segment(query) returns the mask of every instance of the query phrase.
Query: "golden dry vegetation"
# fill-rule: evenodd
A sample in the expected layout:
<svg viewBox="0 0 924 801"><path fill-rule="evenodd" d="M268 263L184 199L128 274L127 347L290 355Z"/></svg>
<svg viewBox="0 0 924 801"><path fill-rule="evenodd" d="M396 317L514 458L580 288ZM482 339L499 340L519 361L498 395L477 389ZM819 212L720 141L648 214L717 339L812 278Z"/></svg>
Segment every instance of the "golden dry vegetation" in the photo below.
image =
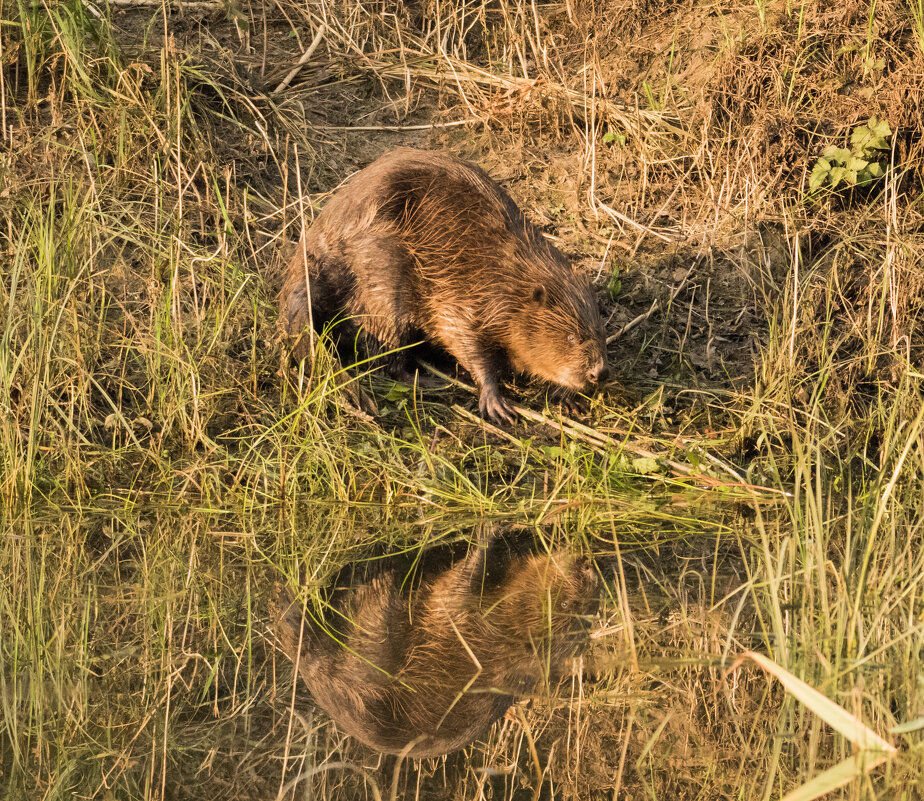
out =
<svg viewBox="0 0 924 801"><path fill-rule="evenodd" d="M828 798L924 798L924 371L924 152L924 6L920 0L715 0L422 0L194 1L0 0L0 521L0 796L22 799L772 799L838 783L827 770L844 761L844 784ZM537 387L518 382L512 394L529 414L509 432L481 423L464 375L439 392L393 385L368 364L343 372L321 341L313 358L293 367L275 324L280 264L327 194L354 171L397 144L449 149L484 166L573 260L591 273L604 304L616 379L579 420L562 419ZM524 525L595 560L606 588L591 650L570 682L516 705L486 739L444 759L395 764L343 737L313 704L276 648L268 604L281 576L314 598L338 567L371 554L466 538L483 522ZM840 733L817 715L822 702L779 680L793 674L836 704L844 716ZM895 751L863 741L855 720L877 732ZM358 391L378 402L374 416L357 411ZM778 677L741 654L766 655Z"/></svg>

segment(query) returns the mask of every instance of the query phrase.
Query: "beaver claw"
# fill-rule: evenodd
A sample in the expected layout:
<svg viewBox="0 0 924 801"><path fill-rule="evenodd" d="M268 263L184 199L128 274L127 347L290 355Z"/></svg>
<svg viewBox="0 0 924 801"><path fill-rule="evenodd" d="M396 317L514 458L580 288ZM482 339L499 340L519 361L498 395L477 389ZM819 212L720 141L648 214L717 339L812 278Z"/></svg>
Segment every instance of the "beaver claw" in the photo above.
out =
<svg viewBox="0 0 924 801"><path fill-rule="evenodd" d="M550 392L550 399L559 405L563 414L570 417L582 416L586 411L586 406L580 396L570 390L558 389Z"/></svg>
<svg viewBox="0 0 924 801"><path fill-rule="evenodd" d="M507 402L496 389L482 388L479 399L479 408L482 415L497 424L513 426L516 422L517 418L516 414Z"/></svg>

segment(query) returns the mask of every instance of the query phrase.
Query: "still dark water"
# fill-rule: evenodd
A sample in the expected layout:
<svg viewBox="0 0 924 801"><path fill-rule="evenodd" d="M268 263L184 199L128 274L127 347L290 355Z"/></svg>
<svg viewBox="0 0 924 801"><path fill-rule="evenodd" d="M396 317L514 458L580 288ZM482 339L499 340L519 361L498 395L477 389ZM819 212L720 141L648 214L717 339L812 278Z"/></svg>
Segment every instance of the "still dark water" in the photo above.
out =
<svg viewBox="0 0 924 801"><path fill-rule="evenodd" d="M481 798L608 797L617 787L632 788L645 761L670 767L677 787L693 781L717 753L705 733L692 728L701 713L703 686L721 684L722 661L730 649L755 646L754 621L740 545L720 515L697 531L661 511L651 520L641 513L636 524L527 527L494 521L463 522L443 532L433 523L422 540L440 544L406 546L396 555L380 544L332 573L327 584L292 579L279 595L269 624L280 650L299 667L292 713L301 712L302 756L287 787L308 784L318 798L350 797ZM720 695L713 689L707 716L719 717Z"/></svg>
<svg viewBox="0 0 924 801"><path fill-rule="evenodd" d="M601 509L537 526L480 518L395 519L381 509L310 506L276 515L231 515L206 508L125 506L103 512L69 509L52 516L23 515L7 521L4 548L3 700L7 711L0 765L15 787L26 774L46 788L70 774L74 790L86 794L111 787L109 798L512 799L646 797L652 789L687 794L719 771L738 777L761 740L739 723L754 704L778 703L750 673L729 685L721 666L726 656L762 641L751 599L743 525L735 510L700 509L694 521L687 506L669 500L627 511Z"/></svg>

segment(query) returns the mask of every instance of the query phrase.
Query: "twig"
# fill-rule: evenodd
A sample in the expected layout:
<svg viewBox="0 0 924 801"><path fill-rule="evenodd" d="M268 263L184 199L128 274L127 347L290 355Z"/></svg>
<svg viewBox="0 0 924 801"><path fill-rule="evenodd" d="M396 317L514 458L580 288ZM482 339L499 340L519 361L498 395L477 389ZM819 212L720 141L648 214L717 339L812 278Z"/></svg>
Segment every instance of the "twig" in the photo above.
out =
<svg viewBox="0 0 924 801"><path fill-rule="evenodd" d="M223 10L227 4L223 2L214 2L211 0L191 0L187 1L181 0L105 0L105 5L125 8L158 7L166 6L176 8L180 10Z"/></svg>
<svg viewBox="0 0 924 801"><path fill-rule="evenodd" d="M288 86L304 65L312 56L320 43L326 31L326 27L322 22L313 40L306 51L302 55L296 65L282 80L277 87L273 90L271 94L277 94L282 90Z"/></svg>
<svg viewBox="0 0 924 801"><path fill-rule="evenodd" d="M702 454L704 458L717 466L717 467L731 476L736 480L743 483L745 479L735 471L733 467L718 457L703 449L697 446L696 449ZM786 493L787 495L791 495L791 493Z"/></svg>
<svg viewBox="0 0 924 801"><path fill-rule="evenodd" d="M578 440L583 441L598 451L626 451L638 457L652 459L668 467L674 475L692 478L713 486L736 487L747 490L752 494L769 493L776 495L789 496L785 491L746 482L732 470L704 449L700 449L706 458L734 476L736 481L730 485L715 477L698 471L688 465L669 459L630 439L618 440L579 422L563 416L556 420L546 415L516 404L511 404L511 408L525 419L555 428ZM474 387L450 376L424 361L420 361L420 365L439 378L472 394L478 394ZM502 430L468 412L461 415L468 419L478 420L495 433L506 434ZM465 412L460 408L452 407L459 412ZM507 434L508 439L516 439Z"/></svg>
<svg viewBox="0 0 924 801"><path fill-rule="evenodd" d="M459 416L470 422L484 426L485 429L499 437L506 439L512 443L518 445L522 445L522 440L501 428L492 424L458 404L453 404L450 408Z"/></svg>
<svg viewBox="0 0 924 801"><path fill-rule="evenodd" d="M397 132L427 130L460 126L483 121L479 118L475 117L461 120L414 125L400 126L389 126L385 125L375 126L350 126L316 125L312 127L318 130L335 131L376 131Z"/></svg>
<svg viewBox="0 0 924 801"><path fill-rule="evenodd" d="M624 450L642 458L653 459L669 467L675 475L715 480L697 472L691 467L669 459L627 439L622 441L616 440L569 418L563 416L557 421L545 415L524 407L512 405L513 409L526 419L558 429L568 434L573 438L583 441L599 449Z"/></svg>
<svg viewBox="0 0 924 801"><path fill-rule="evenodd" d="M648 319L659 305L659 300L655 298L647 312L641 314L622 327L618 332L607 338L606 343L609 344L621 337L630 330L640 323Z"/></svg>
<svg viewBox="0 0 924 801"><path fill-rule="evenodd" d="M597 116L615 121L633 136L642 137L656 130L686 141L693 135L683 127L684 120L679 115L633 107L614 100L601 97L589 98L584 91L570 88L561 82L543 81L496 73L449 55L443 50L432 52L425 41L414 39L400 47L400 59L392 61L389 57L397 51L391 50L370 53L362 52L346 34L332 26L329 33L351 48L380 79L395 78L404 81L410 75L440 87L446 82L455 83L461 91L463 84L481 88L485 87L513 91L540 91L545 96L562 97L569 103L578 117L583 120L589 104L599 109ZM471 105L463 92L462 97L471 110ZM319 18L309 12L312 19Z"/></svg>
<svg viewBox="0 0 924 801"><path fill-rule="evenodd" d="M673 242L676 238L662 233L657 230L644 225L611 207L598 199L595 199L598 206L612 218L616 221L620 221L633 226L644 232L656 237L667 243Z"/></svg>
<svg viewBox="0 0 924 801"><path fill-rule="evenodd" d="M622 336L638 324L648 319L660 304L660 300L655 298L647 312L640 315L628 323L615 334L607 338L606 343L609 344ZM704 254L700 253L679 283L673 288L667 302L668 307L673 302L687 281L691 273L699 264L702 260Z"/></svg>

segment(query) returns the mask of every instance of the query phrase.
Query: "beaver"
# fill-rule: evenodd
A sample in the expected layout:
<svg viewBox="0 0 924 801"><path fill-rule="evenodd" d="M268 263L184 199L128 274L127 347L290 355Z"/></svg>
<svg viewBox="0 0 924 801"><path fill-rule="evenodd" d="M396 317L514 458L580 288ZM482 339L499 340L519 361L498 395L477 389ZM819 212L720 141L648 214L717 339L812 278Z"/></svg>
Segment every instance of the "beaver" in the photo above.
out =
<svg viewBox="0 0 924 801"><path fill-rule="evenodd" d="M345 316L361 324L369 352L386 356L388 372L397 380L411 379L407 347L422 339L446 349L472 376L478 386L480 413L498 423L514 424L514 411L498 389L504 367L541 378L556 386L555 396L569 410L576 409L575 396L606 380L609 373L603 324L591 284L524 216L509 195L478 166L445 152L399 148L385 155L357 173L331 197L304 236L288 266L280 299L282 323L290 335L300 336L311 321L317 331ZM306 343L297 340L294 350L297 359L307 355Z"/></svg>
<svg viewBox="0 0 924 801"><path fill-rule="evenodd" d="M304 613L283 587L277 593L276 630L284 651L294 663L314 698L343 731L379 751L421 758L449 753L479 737L506 711L516 696L538 691L548 681L558 681L571 658L579 654L588 639L589 619L597 610L599 598L598 576L591 565L560 550L546 553L524 548L509 538L495 537L485 546L447 559L443 547L417 558L393 557L346 568L335 581L324 615Z"/></svg>

